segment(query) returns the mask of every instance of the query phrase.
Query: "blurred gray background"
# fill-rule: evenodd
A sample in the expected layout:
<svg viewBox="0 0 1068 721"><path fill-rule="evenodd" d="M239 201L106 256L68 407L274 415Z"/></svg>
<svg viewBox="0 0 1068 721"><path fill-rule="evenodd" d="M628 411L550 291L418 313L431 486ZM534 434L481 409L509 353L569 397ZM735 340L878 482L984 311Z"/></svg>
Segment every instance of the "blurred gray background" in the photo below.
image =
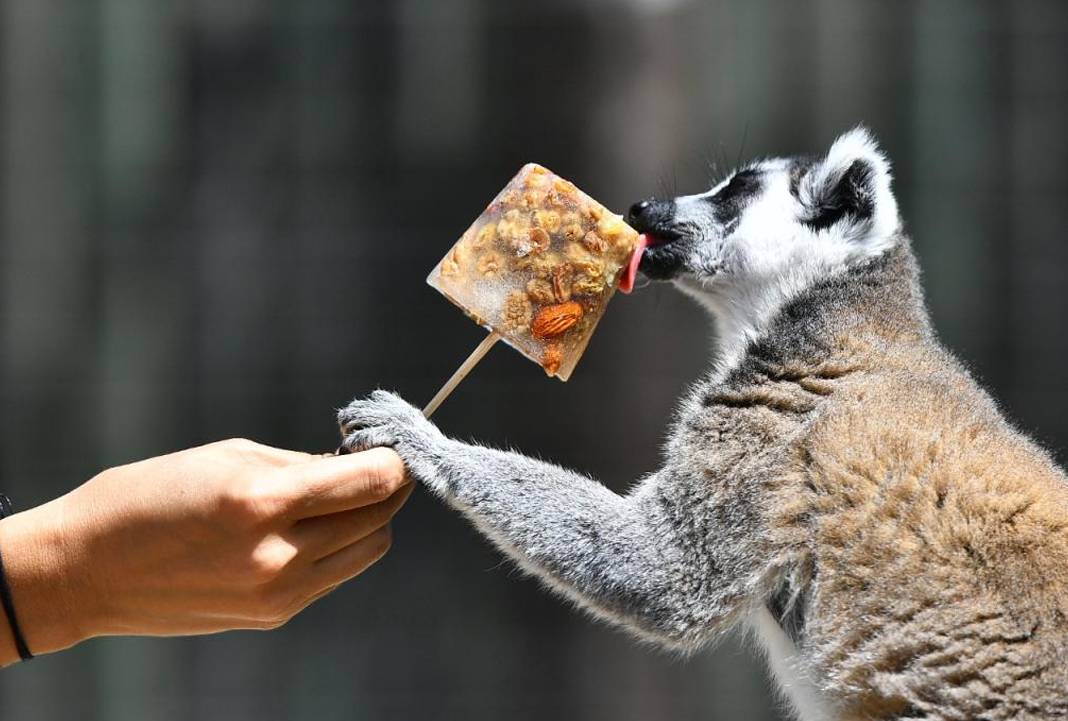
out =
<svg viewBox="0 0 1068 721"><path fill-rule="evenodd" d="M481 331L423 283L427 271L521 163L536 159L619 211L643 196L702 190L740 157L817 151L858 121L872 126L894 162L902 210L924 265L930 304L942 336L993 390L1011 416L1064 459L1067 416L1068 206L1068 4L1055 0L886 2L401 0L1 0L0 41L0 487L25 508L61 494L107 466L231 435L312 451L336 446L333 409L381 384L423 403L481 337ZM279 631L184 640L108 639L0 673L0 716L4 721L220 719L782 719L760 663L739 638L685 661L659 654L576 614L510 569L459 517L419 492L396 522L394 550L383 562ZM699 311L666 287L617 298L571 382L560 384L507 348L497 348L436 417L450 434L518 447L594 474L618 490L658 465L658 447L675 398L703 367L711 334Z"/></svg>

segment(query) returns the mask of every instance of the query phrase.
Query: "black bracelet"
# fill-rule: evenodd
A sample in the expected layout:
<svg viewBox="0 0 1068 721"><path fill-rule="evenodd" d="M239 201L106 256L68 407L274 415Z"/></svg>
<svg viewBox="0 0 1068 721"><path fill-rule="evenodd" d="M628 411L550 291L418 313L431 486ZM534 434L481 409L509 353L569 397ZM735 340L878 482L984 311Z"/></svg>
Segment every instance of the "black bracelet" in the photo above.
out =
<svg viewBox="0 0 1068 721"><path fill-rule="evenodd" d="M10 587L7 582L3 564L2 554L0 554L0 603L3 607L7 617L18 654L23 661L30 661L34 656L30 651L18 622ZM0 493L0 520L13 514L12 501L5 495Z"/></svg>

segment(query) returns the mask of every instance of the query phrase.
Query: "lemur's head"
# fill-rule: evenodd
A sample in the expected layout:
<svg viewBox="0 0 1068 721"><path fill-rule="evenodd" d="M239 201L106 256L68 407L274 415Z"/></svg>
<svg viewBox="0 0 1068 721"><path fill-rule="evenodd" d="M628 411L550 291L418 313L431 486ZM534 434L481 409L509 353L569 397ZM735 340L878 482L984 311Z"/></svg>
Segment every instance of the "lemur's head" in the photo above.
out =
<svg viewBox="0 0 1068 721"><path fill-rule="evenodd" d="M891 191L889 165L868 131L859 127L839 137L823 158L780 158L758 161L743 167L705 193L666 200L646 200L631 207L627 222L652 240L639 265L643 275L655 280L669 280L716 311L726 303L762 302L767 295L781 297L841 268L884 252L894 244L900 227L897 203Z"/></svg>

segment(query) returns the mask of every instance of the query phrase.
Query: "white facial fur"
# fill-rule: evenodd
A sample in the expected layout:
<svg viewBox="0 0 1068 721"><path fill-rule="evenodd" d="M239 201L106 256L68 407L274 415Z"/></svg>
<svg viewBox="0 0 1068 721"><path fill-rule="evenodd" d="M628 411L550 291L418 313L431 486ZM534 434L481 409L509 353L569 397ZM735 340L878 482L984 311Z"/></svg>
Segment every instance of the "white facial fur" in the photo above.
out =
<svg viewBox="0 0 1068 721"><path fill-rule="evenodd" d="M722 225L715 219L709 199L724 189L732 176L703 194L682 197L675 199L675 223L692 236L685 270L674 279L677 286L710 310L718 321L719 341L718 365L728 370L784 304L818 280L890 249L900 228L897 204L890 187L889 164L866 129L856 128L837 139L825 157L817 161L798 182L795 196L791 191L791 160L770 159L747 166L761 171L761 189L736 218ZM826 228L815 229L804 222L818 206L822 196L834 188L857 159L870 164L873 213L864 219L848 214Z"/></svg>

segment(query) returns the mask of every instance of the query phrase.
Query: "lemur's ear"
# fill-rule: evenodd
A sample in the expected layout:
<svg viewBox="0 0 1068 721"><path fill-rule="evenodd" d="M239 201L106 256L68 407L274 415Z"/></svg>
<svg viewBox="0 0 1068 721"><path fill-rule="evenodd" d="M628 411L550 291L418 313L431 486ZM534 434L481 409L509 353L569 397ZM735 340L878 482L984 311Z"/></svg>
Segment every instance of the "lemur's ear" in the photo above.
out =
<svg viewBox="0 0 1068 721"><path fill-rule="evenodd" d="M798 181L798 197L804 209L802 220L812 228L819 230L842 224L843 231L851 237L858 238L869 236L884 238L890 236L899 226L897 204L890 188L891 178L889 164L869 131L862 127L858 127L839 137L832 145L825 157L817 161Z"/></svg>

